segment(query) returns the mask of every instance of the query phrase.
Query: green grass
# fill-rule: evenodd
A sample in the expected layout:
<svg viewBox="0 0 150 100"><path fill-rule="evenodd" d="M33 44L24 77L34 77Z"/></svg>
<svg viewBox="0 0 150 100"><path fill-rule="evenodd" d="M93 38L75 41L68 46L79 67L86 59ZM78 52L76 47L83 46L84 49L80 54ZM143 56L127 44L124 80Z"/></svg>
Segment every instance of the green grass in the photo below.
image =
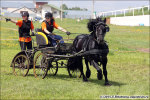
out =
<svg viewBox="0 0 150 100"><path fill-rule="evenodd" d="M104 80L97 80L97 72L91 65L90 68L92 72L89 82L83 82L81 78L70 78L66 69L59 69L57 76L52 76L48 75L45 79L36 79L33 73L33 69L30 70L28 76L24 77L20 76L14 76L12 73L12 69L9 67L13 58L20 50L18 41L14 40L2 40L5 39L18 39L17 26L12 23L6 23L5 21L1 21L1 29L0 34L2 39L0 44L1 48L1 99L100 99L100 96L105 95L125 95L129 96L138 95L144 95L149 96L149 53L138 51L140 49L144 49L149 48L149 27L145 27L139 26L137 27L119 26L110 25L110 32L107 33L105 39L108 43L110 50L108 57L108 63L107 67L108 73L108 78L112 86L108 87L104 86ZM56 18L56 22L61 26L65 28L72 33L89 33L86 27L87 20L84 20L78 23L74 20L70 19L63 19L63 22ZM67 39L67 37L65 33L55 30L55 34L56 33L62 36ZM39 28L41 27L40 23L36 22L35 21L34 26ZM69 39L74 39L78 34L72 34ZM17 30L11 30L15 28ZM85 71L85 64L84 69Z"/></svg>

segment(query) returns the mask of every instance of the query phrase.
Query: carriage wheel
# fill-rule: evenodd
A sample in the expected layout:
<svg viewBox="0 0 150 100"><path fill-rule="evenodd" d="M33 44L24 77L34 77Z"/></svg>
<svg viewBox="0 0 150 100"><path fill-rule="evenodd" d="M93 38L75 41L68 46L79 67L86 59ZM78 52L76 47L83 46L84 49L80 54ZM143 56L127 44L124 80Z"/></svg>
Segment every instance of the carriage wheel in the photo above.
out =
<svg viewBox="0 0 150 100"><path fill-rule="evenodd" d="M29 58L28 60L27 56L21 54L21 55L16 56L13 63L13 73L16 75L26 76L28 74L29 70Z"/></svg>
<svg viewBox="0 0 150 100"><path fill-rule="evenodd" d="M58 62L51 59L47 62L49 62L49 69L50 67L49 71L51 75L55 76L57 74L58 70Z"/></svg>
<svg viewBox="0 0 150 100"><path fill-rule="evenodd" d="M44 79L46 77L48 70L48 60L46 59L46 55L42 53L39 53L36 57L34 63L34 74L36 78L40 78Z"/></svg>
<svg viewBox="0 0 150 100"><path fill-rule="evenodd" d="M81 78L81 72L78 70L72 71L74 70L67 69L68 71L69 76L75 78Z"/></svg>

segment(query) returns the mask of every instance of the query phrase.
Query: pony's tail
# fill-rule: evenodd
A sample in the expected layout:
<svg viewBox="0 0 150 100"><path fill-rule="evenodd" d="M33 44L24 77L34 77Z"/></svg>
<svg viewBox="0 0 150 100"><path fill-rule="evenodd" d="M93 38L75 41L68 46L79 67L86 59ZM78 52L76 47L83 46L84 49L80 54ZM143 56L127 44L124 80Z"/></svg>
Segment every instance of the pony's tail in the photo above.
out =
<svg viewBox="0 0 150 100"><path fill-rule="evenodd" d="M77 57L70 58L68 59L67 68L70 70L76 71L76 70L81 68L82 66L82 57L81 56L77 56Z"/></svg>

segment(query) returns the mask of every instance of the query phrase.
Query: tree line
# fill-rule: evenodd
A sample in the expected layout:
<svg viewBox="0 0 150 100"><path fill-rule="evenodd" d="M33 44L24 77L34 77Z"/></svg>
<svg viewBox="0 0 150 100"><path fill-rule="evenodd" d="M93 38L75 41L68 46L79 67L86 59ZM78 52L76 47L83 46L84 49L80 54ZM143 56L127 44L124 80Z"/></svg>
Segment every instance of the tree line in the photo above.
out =
<svg viewBox="0 0 150 100"><path fill-rule="evenodd" d="M83 8L77 7L68 8L66 4L62 4L60 8L62 7L63 10L78 10L87 11L88 9L87 8Z"/></svg>

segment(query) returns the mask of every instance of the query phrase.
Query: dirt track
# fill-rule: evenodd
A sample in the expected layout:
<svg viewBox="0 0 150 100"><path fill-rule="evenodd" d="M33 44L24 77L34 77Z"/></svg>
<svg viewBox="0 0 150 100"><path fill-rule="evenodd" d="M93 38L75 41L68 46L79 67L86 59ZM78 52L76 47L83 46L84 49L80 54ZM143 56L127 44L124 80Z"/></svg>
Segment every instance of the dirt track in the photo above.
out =
<svg viewBox="0 0 150 100"><path fill-rule="evenodd" d="M148 53L150 52L150 48L141 48L136 50L139 50L137 51Z"/></svg>

